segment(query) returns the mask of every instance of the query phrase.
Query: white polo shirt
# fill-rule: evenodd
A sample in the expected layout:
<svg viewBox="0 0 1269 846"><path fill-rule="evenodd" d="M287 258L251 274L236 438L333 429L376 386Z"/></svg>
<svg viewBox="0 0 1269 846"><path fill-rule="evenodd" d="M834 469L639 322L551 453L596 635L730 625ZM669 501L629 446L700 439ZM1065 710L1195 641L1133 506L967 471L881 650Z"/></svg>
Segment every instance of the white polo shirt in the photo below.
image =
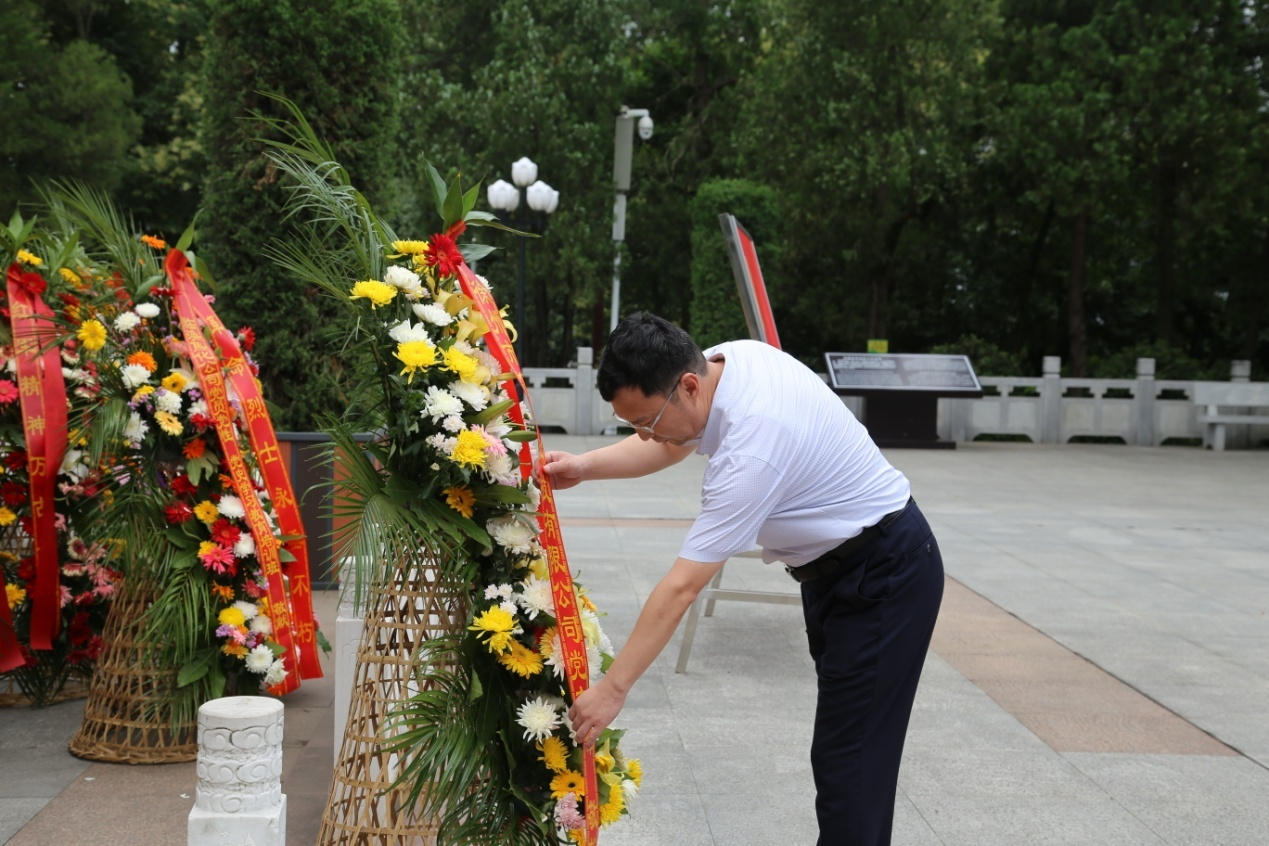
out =
<svg viewBox="0 0 1269 846"><path fill-rule="evenodd" d="M818 375L789 355L760 341L744 340L721 344L704 351L706 358L722 355L725 364L697 452L710 457L702 486L701 511L682 545L680 557L701 562L721 561L761 545L765 562L782 561L792 567L807 563L904 506L910 495L909 481L883 457L866 430Z"/></svg>

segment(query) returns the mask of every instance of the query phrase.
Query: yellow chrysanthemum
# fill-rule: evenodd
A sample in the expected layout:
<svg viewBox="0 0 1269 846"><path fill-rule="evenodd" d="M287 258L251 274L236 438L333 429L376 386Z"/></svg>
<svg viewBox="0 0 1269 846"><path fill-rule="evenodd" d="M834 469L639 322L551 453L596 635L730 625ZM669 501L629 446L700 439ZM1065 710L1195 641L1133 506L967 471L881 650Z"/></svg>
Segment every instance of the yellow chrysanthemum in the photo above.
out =
<svg viewBox="0 0 1269 846"><path fill-rule="evenodd" d="M364 298L370 300L372 307L377 307L386 305L392 301L397 292L397 288L377 280L366 280L356 282L351 290L350 299Z"/></svg>
<svg viewBox="0 0 1269 846"><path fill-rule="evenodd" d="M219 544L209 540L205 540L200 543L198 555L202 556L217 549Z"/></svg>
<svg viewBox="0 0 1269 846"><path fill-rule="evenodd" d="M9 508L0 506L0 527L12 525L17 519L16 514Z"/></svg>
<svg viewBox="0 0 1269 846"><path fill-rule="evenodd" d="M234 601L235 593L231 586L213 583L210 589L213 595L222 602L227 603Z"/></svg>
<svg viewBox="0 0 1269 846"><path fill-rule="evenodd" d="M416 255L421 255L427 252L429 248L429 244L425 241L411 240L399 240L393 242L393 247L399 254Z"/></svg>
<svg viewBox="0 0 1269 846"><path fill-rule="evenodd" d="M240 627L245 625L246 621L244 613L237 607L232 605L221 610L217 617L219 624Z"/></svg>
<svg viewBox="0 0 1269 846"><path fill-rule="evenodd" d="M132 401L136 402L155 392L154 386L150 385L142 385L133 395Z"/></svg>
<svg viewBox="0 0 1269 846"><path fill-rule="evenodd" d="M196 505L193 510L196 518L202 522L209 525L214 522L218 517L218 510L216 505L210 501L204 500Z"/></svg>
<svg viewBox="0 0 1269 846"><path fill-rule="evenodd" d="M165 411L159 411L155 413L155 421L164 432L170 435L178 435L182 433L183 429L183 425L175 415Z"/></svg>
<svg viewBox="0 0 1269 846"><path fill-rule="evenodd" d="M455 463L465 467L484 468L486 461L486 449L489 443L482 434L468 430L464 430L458 434L451 458Z"/></svg>
<svg viewBox="0 0 1269 846"><path fill-rule="evenodd" d="M470 489L465 486L454 486L444 490L447 505L464 517L470 518L473 513L475 501L474 495Z"/></svg>
<svg viewBox="0 0 1269 846"><path fill-rule="evenodd" d="M436 349L429 341L418 340L399 343L395 355L404 366L401 371L401 375L409 374L406 382L411 382L416 371L423 371L436 363Z"/></svg>
<svg viewBox="0 0 1269 846"><path fill-rule="evenodd" d="M538 759L550 770L557 773L563 772L567 766L568 751L563 741L552 734L535 747L542 753L542 757Z"/></svg>
<svg viewBox="0 0 1269 846"><path fill-rule="evenodd" d="M512 631L515 626L514 618L509 612L500 607L494 606L485 611L473 620L469 630L490 634L486 645L492 653L499 654L505 651L510 646Z"/></svg>
<svg viewBox="0 0 1269 846"><path fill-rule="evenodd" d="M9 609L14 609L25 600L27 594L26 591L12 584L6 584L6 597Z"/></svg>
<svg viewBox="0 0 1269 846"><path fill-rule="evenodd" d="M498 657L500 664L510 671L525 678L532 676L542 671L543 667L543 660L538 653L515 640L510 640L509 645L510 649Z"/></svg>
<svg viewBox="0 0 1269 846"><path fill-rule="evenodd" d="M637 787L641 787L643 775L641 761L638 759L629 759L626 763L626 771Z"/></svg>
<svg viewBox="0 0 1269 846"><path fill-rule="evenodd" d="M244 644L240 644L233 642L229 642L222 646L222 652L227 655L238 657L243 657L248 653L248 649Z"/></svg>
<svg viewBox="0 0 1269 846"><path fill-rule="evenodd" d="M476 380L477 372L480 366L477 360L454 347L445 350L444 357L445 368L457 374L462 381L474 384L478 384Z"/></svg>
<svg viewBox="0 0 1269 846"><path fill-rule="evenodd" d="M102 349L105 344L107 334L104 325L97 320L93 319L82 322L76 336L86 350L95 351Z"/></svg>
<svg viewBox="0 0 1269 846"><path fill-rule="evenodd" d="M608 826L620 819L625 809L624 794L620 787L614 787L610 793L610 800L600 806L600 823L604 826Z"/></svg>
<svg viewBox="0 0 1269 846"><path fill-rule="evenodd" d="M70 284L78 286L83 284L81 277L72 270L64 267L59 269L59 274L63 280Z"/></svg>
<svg viewBox="0 0 1269 846"><path fill-rule="evenodd" d="M34 267L38 267L43 264L43 260L34 254L24 249L19 249L16 254L16 259L22 263Z"/></svg>
<svg viewBox="0 0 1269 846"><path fill-rule="evenodd" d="M184 376L176 372L172 372L161 381L161 386L167 390L175 393L179 393L183 391L187 383L187 381Z"/></svg>
<svg viewBox="0 0 1269 846"><path fill-rule="evenodd" d="M572 770L566 770L553 777L550 786L553 799L561 799L570 792L580 797L584 789L584 781L580 773Z"/></svg>

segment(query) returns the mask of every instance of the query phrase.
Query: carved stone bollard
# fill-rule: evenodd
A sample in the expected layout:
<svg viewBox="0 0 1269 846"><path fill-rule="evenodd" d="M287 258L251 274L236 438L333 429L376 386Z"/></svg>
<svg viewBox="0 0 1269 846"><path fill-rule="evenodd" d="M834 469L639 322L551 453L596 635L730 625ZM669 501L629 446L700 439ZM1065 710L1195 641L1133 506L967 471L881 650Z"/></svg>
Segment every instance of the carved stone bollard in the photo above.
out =
<svg viewBox="0 0 1269 846"><path fill-rule="evenodd" d="M265 697L235 696L211 700L200 707L198 721L197 783L194 808L190 812L188 824L188 846L285 846L286 797L281 791L283 725L284 705L279 701Z"/></svg>

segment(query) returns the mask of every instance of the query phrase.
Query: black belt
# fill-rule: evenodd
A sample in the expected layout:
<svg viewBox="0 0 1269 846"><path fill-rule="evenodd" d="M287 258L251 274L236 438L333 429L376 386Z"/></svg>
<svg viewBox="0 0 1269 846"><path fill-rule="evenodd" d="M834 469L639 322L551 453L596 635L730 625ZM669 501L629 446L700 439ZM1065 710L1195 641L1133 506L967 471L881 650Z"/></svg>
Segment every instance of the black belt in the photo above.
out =
<svg viewBox="0 0 1269 846"><path fill-rule="evenodd" d="M806 564L795 567L786 566L786 570L795 581L804 583L837 573L853 554L861 550L874 540L879 533L906 511L913 501L910 497L908 502L900 509L885 515L878 523L863 529L859 534L848 539L835 548Z"/></svg>

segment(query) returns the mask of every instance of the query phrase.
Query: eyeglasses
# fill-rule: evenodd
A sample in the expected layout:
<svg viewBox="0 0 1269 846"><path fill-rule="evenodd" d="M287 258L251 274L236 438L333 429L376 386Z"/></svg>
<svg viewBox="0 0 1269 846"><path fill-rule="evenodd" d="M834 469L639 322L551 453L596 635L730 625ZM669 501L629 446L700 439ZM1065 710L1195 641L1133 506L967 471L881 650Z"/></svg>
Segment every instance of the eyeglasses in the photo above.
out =
<svg viewBox="0 0 1269 846"><path fill-rule="evenodd" d="M630 428L650 434L654 435L656 434L654 430L674 396L676 395L678 386L681 382L682 377L686 373L681 373L677 379L668 395L666 400L660 410L649 424L645 425L633 423L619 416L614 412L612 417L619 423Z"/></svg>

